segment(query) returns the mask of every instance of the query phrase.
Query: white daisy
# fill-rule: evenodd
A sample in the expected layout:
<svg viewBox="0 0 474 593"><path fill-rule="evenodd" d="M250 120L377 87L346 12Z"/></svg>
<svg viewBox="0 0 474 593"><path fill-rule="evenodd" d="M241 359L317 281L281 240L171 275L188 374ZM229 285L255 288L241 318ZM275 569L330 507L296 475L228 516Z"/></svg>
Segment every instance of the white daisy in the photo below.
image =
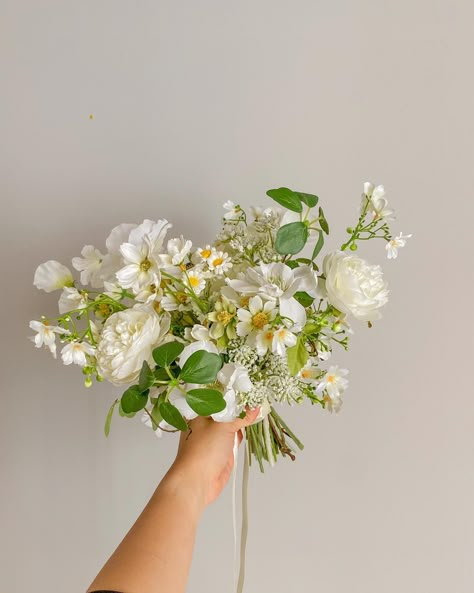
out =
<svg viewBox="0 0 474 593"><path fill-rule="evenodd" d="M190 287L196 295L199 295L204 289L206 285L206 281L201 270L195 268L185 272L183 279Z"/></svg>
<svg viewBox="0 0 474 593"><path fill-rule="evenodd" d="M260 296L257 295L249 299L248 305L248 309L241 308L237 310L237 316L239 320L237 327L237 333L240 337L251 336L255 337L256 333L263 330L276 317L276 302L269 300L264 303Z"/></svg>
<svg viewBox="0 0 474 593"><path fill-rule="evenodd" d="M412 237L412 234L406 235L402 235L401 231L398 236L393 238L389 241L387 243L385 247L387 252L387 259L396 259L398 255L398 250L406 245L407 239Z"/></svg>
<svg viewBox="0 0 474 593"><path fill-rule="evenodd" d="M61 351L61 357L65 365L69 365L73 363L78 365L82 367L86 366L87 362L86 354L92 356L95 354L95 348L91 345L86 342L70 342L64 346Z"/></svg>
<svg viewBox="0 0 474 593"><path fill-rule="evenodd" d="M214 272L218 275L222 275L226 273L232 266L231 259L226 252L218 251L213 250L213 251L210 257L207 261L210 270Z"/></svg>

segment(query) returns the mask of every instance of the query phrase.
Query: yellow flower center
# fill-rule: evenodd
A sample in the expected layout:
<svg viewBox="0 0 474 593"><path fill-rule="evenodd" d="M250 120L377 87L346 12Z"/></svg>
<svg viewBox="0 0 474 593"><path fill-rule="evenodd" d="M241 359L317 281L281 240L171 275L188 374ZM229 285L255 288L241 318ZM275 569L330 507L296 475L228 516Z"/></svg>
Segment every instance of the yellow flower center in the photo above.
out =
<svg viewBox="0 0 474 593"><path fill-rule="evenodd" d="M146 272L150 269L152 265L150 261L147 258L141 262L140 266L140 270L144 272Z"/></svg>
<svg viewBox="0 0 474 593"><path fill-rule="evenodd" d="M280 329L282 330L279 330L278 334L280 338L284 338L286 335L286 330L284 329Z"/></svg>
<svg viewBox="0 0 474 593"><path fill-rule="evenodd" d="M259 329L263 329L263 327L269 322L268 317L266 313L262 312L257 312L252 318L252 324L255 328Z"/></svg>
<svg viewBox="0 0 474 593"><path fill-rule="evenodd" d="M264 335L266 340L269 341L271 341L273 339L273 335L274 335L272 331L266 331Z"/></svg>
<svg viewBox="0 0 474 593"><path fill-rule="evenodd" d="M211 254L211 250L207 249L203 249L205 250L201 250L200 254L203 259L205 259L209 258Z"/></svg>
<svg viewBox="0 0 474 593"><path fill-rule="evenodd" d="M335 382L336 381L336 377L333 375L328 375L326 381L327 379L327 383L331 383L331 384Z"/></svg>
<svg viewBox="0 0 474 593"><path fill-rule="evenodd" d="M222 311L217 314L217 320L225 326L232 320L233 316L233 315L226 311Z"/></svg>
<svg viewBox="0 0 474 593"><path fill-rule="evenodd" d="M240 306L242 307L246 307L248 305L250 298L249 296L244 296L246 297L242 297L240 301Z"/></svg>
<svg viewBox="0 0 474 593"><path fill-rule="evenodd" d="M311 377L311 373L309 369L306 369L301 371L301 376L304 378L309 378Z"/></svg>
<svg viewBox="0 0 474 593"><path fill-rule="evenodd" d="M215 267L216 267L222 264L224 260L224 259L220 257L218 258L217 258L212 261L212 265Z"/></svg>
<svg viewBox="0 0 474 593"><path fill-rule="evenodd" d="M198 277L194 276L189 276L189 281L190 285L194 288L198 287L200 283L200 279Z"/></svg>

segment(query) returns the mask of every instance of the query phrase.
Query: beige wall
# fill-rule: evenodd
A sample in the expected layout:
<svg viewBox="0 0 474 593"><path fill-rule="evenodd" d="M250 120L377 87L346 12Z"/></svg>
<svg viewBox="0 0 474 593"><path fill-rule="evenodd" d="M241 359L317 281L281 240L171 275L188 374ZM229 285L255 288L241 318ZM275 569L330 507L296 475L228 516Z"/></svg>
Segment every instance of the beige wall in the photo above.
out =
<svg viewBox="0 0 474 593"><path fill-rule="evenodd" d="M138 423L117 419L107 441L101 432L106 411L116 392L109 386L83 390L80 371L65 368L27 341L29 319L55 310L54 297L32 291L32 275L37 263L53 257L68 262L86 242L100 246L109 228L120 222L167 216L197 243L213 237L225 198L248 204L264 200L265 189L281 184L319 193L332 226L332 247L341 242L344 228L353 222L362 182L369 178L385 184L399 217L398 228L415 236L396 263L386 263L392 298L383 321L370 331L358 326L351 353L338 355L339 362L351 368L351 386L343 412L335 418L316 409L292 409L286 414L307 445L295 464L282 463L266 476L252 475L247 593L300 591L334 593L471 593L474 587L474 436L472 318L473 139L472 2L425 1L202 1L198 2L98 0L64 1L2 0L0 4L1 92L1 307L0 514L0 593L70 593L84 589L141 509L174 455L174 439L157 440ZM232 546L230 494L229 490L206 514L199 531L189 593L221 593L232 590ZM384 261L376 241L364 251L368 259Z"/></svg>

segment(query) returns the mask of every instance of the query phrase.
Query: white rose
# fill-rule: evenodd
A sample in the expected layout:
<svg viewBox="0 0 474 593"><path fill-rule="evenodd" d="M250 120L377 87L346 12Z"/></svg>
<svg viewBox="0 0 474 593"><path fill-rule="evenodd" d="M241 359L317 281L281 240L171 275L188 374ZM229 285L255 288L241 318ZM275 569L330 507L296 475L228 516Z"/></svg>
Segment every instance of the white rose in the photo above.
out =
<svg viewBox="0 0 474 593"><path fill-rule="evenodd" d="M144 360L152 364L152 350L162 342L169 329L170 319L168 314L160 316L155 312L153 308L145 305L136 305L132 308L115 313L108 318L104 326L101 338L97 346L97 364L101 375L112 383L118 385L131 383L138 378Z"/></svg>
<svg viewBox="0 0 474 593"><path fill-rule="evenodd" d="M325 285L328 301L340 311L347 314L351 313L356 319L363 321L373 321L381 318L380 309L388 302L388 289L380 266L368 264L365 260L353 255L341 251L337 251L326 255L323 262L323 270L326 278Z"/></svg>

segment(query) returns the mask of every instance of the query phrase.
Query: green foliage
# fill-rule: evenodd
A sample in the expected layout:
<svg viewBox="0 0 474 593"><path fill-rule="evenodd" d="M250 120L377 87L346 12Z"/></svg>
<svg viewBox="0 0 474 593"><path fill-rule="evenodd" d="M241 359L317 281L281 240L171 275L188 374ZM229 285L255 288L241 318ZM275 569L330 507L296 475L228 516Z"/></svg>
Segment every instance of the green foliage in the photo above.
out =
<svg viewBox="0 0 474 593"><path fill-rule="evenodd" d="M275 248L277 252L283 255L299 253L304 247L308 238L308 230L307 225L303 222L294 222L281 226L276 234Z"/></svg>
<svg viewBox="0 0 474 593"><path fill-rule="evenodd" d="M294 298L302 305L306 308L307 307L308 307L314 302L314 298L310 296L307 292L301 291L299 291L294 294Z"/></svg>
<svg viewBox="0 0 474 593"><path fill-rule="evenodd" d="M212 414L217 413L225 409L226 403L221 392L214 389L201 388L189 390L186 394L186 400L190 407L200 416L209 416Z"/></svg>
<svg viewBox="0 0 474 593"><path fill-rule="evenodd" d="M312 258L313 260L317 257L321 250L324 244L324 237L323 233L320 229L317 234L319 234L318 239L313 251Z"/></svg>
<svg viewBox="0 0 474 593"><path fill-rule="evenodd" d="M161 402L159 405L159 411L163 419L169 424L182 431L188 431L188 426L185 420L178 409L170 402Z"/></svg>
<svg viewBox="0 0 474 593"><path fill-rule="evenodd" d="M155 378L154 373L146 360L144 360L142 366L139 377L139 381L138 386L140 391L143 392L150 388L154 384Z"/></svg>
<svg viewBox="0 0 474 593"><path fill-rule="evenodd" d="M119 400L117 399L116 399L111 406L108 411L106 418L104 429L105 436L107 437L109 436L111 423L115 407Z"/></svg>
<svg viewBox="0 0 474 593"><path fill-rule="evenodd" d="M163 418L161 413L159 407L162 401L159 397L155 402L151 411L151 417L154 431L156 429Z"/></svg>
<svg viewBox="0 0 474 593"><path fill-rule="evenodd" d="M170 342L158 347L153 350L153 357L156 363L160 367L166 367L176 360L183 350L184 346L182 343L174 341L176 342Z"/></svg>
<svg viewBox="0 0 474 593"><path fill-rule="evenodd" d="M291 347L287 349L287 355L288 367L291 375L294 376L302 369L308 360L309 354L305 346L303 337L299 335L296 345Z"/></svg>
<svg viewBox="0 0 474 593"><path fill-rule="evenodd" d="M321 228L327 236L329 233L329 226L324 214L323 210L320 206L319 209L319 223L321 227Z"/></svg>
<svg viewBox="0 0 474 593"><path fill-rule="evenodd" d="M170 376L168 374L167 370L163 368L159 368L155 369L154 374L155 381L168 381L170 380Z"/></svg>
<svg viewBox="0 0 474 593"><path fill-rule="evenodd" d="M222 367L223 361L221 357L217 354L208 352L204 350L200 350L195 352L188 358L183 367L179 378L183 381L188 383L205 384L213 383L216 380L217 374Z"/></svg>
<svg viewBox="0 0 474 593"><path fill-rule="evenodd" d="M302 208L301 199L291 190L282 186L281 188L269 190L265 193L275 201L281 205L288 209L299 213L302 212Z"/></svg>
<svg viewBox="0 0 474 593"><path fill-rule="evenodd" d="M138 412L146 406L148 399L149 390L142 392L138 385L133 385L126 390L123 394L121 398L121 406L123 411L127 414L134 412Z"/></svg>
<svg viewBox="0 0 474 593"><path fill-rule="evenodd" d="M311 208L317 205L319 198L318 196L301 192L294 192L295 195L304 203L309 207Z"/></svg>

